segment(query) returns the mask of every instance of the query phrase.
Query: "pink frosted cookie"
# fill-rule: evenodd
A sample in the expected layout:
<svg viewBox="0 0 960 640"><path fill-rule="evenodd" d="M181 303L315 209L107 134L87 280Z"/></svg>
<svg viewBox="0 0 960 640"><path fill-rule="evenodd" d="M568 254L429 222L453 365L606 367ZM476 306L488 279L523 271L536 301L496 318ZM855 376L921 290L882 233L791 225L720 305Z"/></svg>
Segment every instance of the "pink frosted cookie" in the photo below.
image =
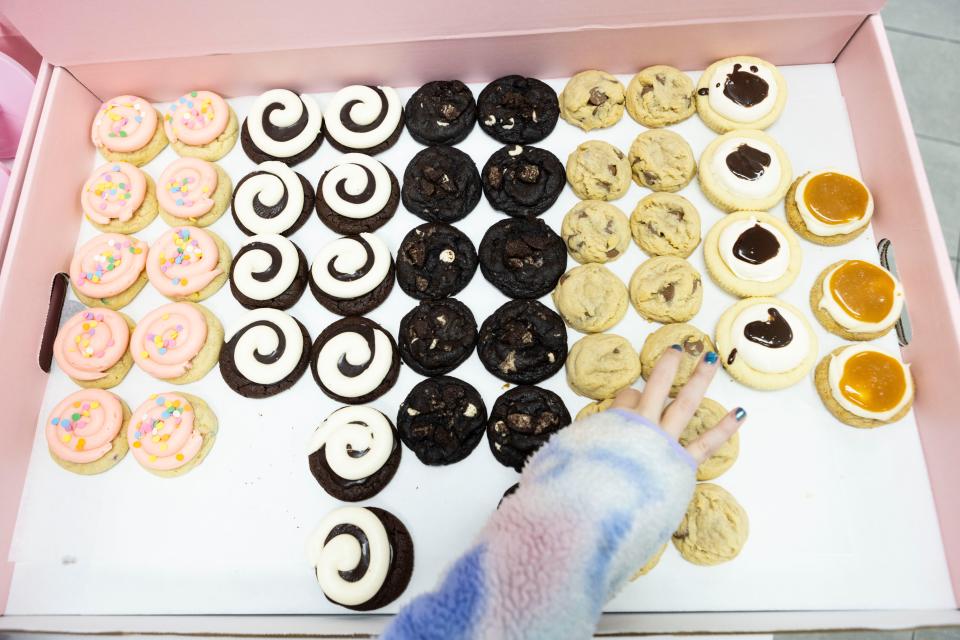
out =
<svg viewBox="0 0 960 640"><path fill-rule="evenodd" d="M97 168L84 185L81 195L81 208L87 219L101 231L127 234L142 230L156 217L158 210L155 186L152 179L140 169L130 163L117 161L105 164Z"/></svg>
<svg viewBox="0 0 960 640"><path fill-rule="evenodd" d="M204 401L190 394L173 392L152 395L133 412L126 429L126 440L137 462L150 472L163 477L182 475L199 464L206 457L213 445L218 427L217 418Z"/></svg>
<svg viewBox="0 0 960 640"><path fill-rule="evenodd" d="M185 157L174 161L161 173L158 181L159 187L157 196L162 218L172 226L187 224L198 227L207 227L222 216L230 202L232 191L232 184L228 175L216 164L195 158Z"/></svg>
<svg viewBox="0 0 960 640"><path fill-rule="evenodd" d="M77 249L70 265L69 275L72 288L76 296L85 304L92 307L101 306L113 309L120 309L129 303L147 283L147 276L145 269L147 257L147 244L134 237L115 233L108 233L97 236Z"/></svg>
<svg viewBox="0 0 960 640"><path fill-rule="evenodd" d="M213 92L200 90L187 93L169 105L163 115L163 127L173 149L181 156L198 158L209 161L218 160L228 153L236 143L239 130L237 116L222 97Z"/></svg>
<svg viewBox="0 0 960 640"><path fill-rule="evenodd" d="M175 384L184 384L201 379L217 363L224 336L222 325L212 313L200 305L188 302L178 302L165 305L149 313L138 322L130 340L130 349L133 359L140 368L153 377Z"/></svg>
<svg viewBox="0 0 960 640"><path fill-rule="evenodd" d="M112 393L99 389L84 389L70 395L54 407L45 424L45 437L51 457L64 469L82 475L91 475L103 472L113 467L127 454L128 446L122 428L132 414L126 404Z"/></svg>
<svg viewBox="0 0 960 640"><path fill-rule="evenodd" d="M130 334L134 326L133 321L124 314L105 308L91 308L80 312L70 318L60 327L54 345L54 356L58 365L74 382L83 387L105 389L113 387L120 383L132 366L133 361L128 349Z"/></svg>
<svg viewBox="0 0 960 640"><path fill-rule="evenodd" d="M123 95L104 102L98 111L91 128L91 138L101 155L108 160L127 162L139 167L150 161L167 145L168 139L163 127L159 126L159 113L152 105L141 98L129 95Z"/></svg>
<svg viewBox="0 0 960 640"><path fill-rule="evenodd" d="M167 231L151 245L147 260L147 274L151 283L163 295L172 300L200 301L215 293L228 279L232 254L220 237L210 231L183 225Z"/></svg>

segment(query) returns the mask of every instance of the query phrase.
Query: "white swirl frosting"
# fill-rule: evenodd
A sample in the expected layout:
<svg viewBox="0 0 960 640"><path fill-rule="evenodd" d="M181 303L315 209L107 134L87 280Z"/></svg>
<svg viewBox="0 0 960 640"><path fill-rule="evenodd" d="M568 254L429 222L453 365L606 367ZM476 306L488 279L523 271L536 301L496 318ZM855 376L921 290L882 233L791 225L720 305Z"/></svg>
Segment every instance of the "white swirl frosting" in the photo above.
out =
<svg viewBox="0 0 960 640"><path fill-rule="evenodd" d="M808 231L816 235L826 237L851 233L867 225L871 220L874 210L874 205L872 194L860 180L846 172L834 170L822 170L807 173L799 182L794 192L794 201ZM844 223L830 224L825 222L814 215L804 197L805 189L813 178L828 173L841 174L859 182L867 192L867 202L866 207L861 218Z"/></svg>
<svg viewBox="0 0 960 640"><path fill-rule="evenodd" d="M346 331L331 338L322 346L317 355L315 363L317 374L323 386L335 395L345 398L358 398L372 392L387 378L394 360L394 349L390 339L382 330L376 327L369 327L372 338L372 346L362 334L354 331ZM359 369L355 376L341 371L341 363L347 367Z"/></svg>
<svg viewBox="0 0 960 640"><path fill-rule="evenodd" d="M289 158L300 153L309 147L321 132L323 116L318 103L310 96L305 94L299 95L287 89L272 89L257 97L251 106L246 122L249 135L255 146L265 153L277 158ZM264 129L264 113L271 108L266 118L270 125L282 130L282 138L273 137Z"/></svg>
<svg viewBox="0 0 960 640"><path fill-rule="evenodd" d="M277 234L265 234L250 237L238 252L234 260L231 275L231 281L238 292L250 299L260 301L272 300L286 291L293 283L299 270L300 256L294 243L285 237Z"/></svg>
<svg viewBox="0 0 960 640"><path fill-rule="evenodd" d="M371 600L383 586L391 566L393 554L387 532L381 520L371 511L363 507L350 506L339 508L329 513L308 538L307 553L309 561L314 568L317 580L323 592L330 600L346 606L357 606ZM344 524L360 533L365 540L359 539L355 533L345 528L341 528L341 533L330 538L334 530ZM365 563L367 569L360 575L347 579L343 574L359 571Z"/></svg>
<svg viewBox="0 0 960 640"><path fill-rule="evenodd" d="M335 164L323 176L321 193L324 201L333 211L342 216L354 219L365 219L377 214L388 204L392 191L392 183L389 172L383 164L370 156L359 153L349 153L340 157Z"/></svg>
<svg viewBox="0 0 960 640"><path fill-rule="evenodd" d="M830 356L830 361L828 367L828 381L831 393L834 398L844 409L862 418L886 421L891 419L898 414L913 396L913 382L909 370L909 365L902 363L899 357L887 351L868 344L848 345L838 354ZM850 401L840 390L841 381L848 361L854 356L866 352L879 352L897 361L901 365L905 384L903 395L895 406L885 411L871 411Z"/></svg>
<svg viewBox="0 0 960 640"><path fill-rule="evenodd" d="M388 275L392 259L390 252L384 242L374 234L363 233L358 236L346 236L333 241L324 246L316 256L311 267L311 277L314 283L322 292L339 299L353 299L369 293L382 283Z"/></svg>
<svg viewBox="0 0 960 640"><path fill-rule="evenodd" d="M338 91L326 108L325 117L328 136L345 147L358 150L369 149L386 141L398 127L402 114L402 107L400 99L396 91L389 87L375 87L363 85L351 85Z"/></svg>
<svg viewBox="0 0 960 640"><path fill-rule="evenodd" d="M790 263L790 248L786 239L777 227L764 222L759 222L755 216L750 218L730 223L723 230L718 239L719 253L724 263L738 278L759 282L771 282L779 279L788 271ZM756 226L771 233L775 238L779 246L776 254L768 260L754 264L737 257L735 247L743 234Z"/></svg>
<svg viewBox="0 0 960 640"><path fill-rule="evenodd" d="M776 104L779 90L776 78L771 69L761 64L754 65L745 64L741 61L734 60L726 64L718 65L713 74L709 87L709 104L716 113L730 120L741 123L749 123L758 121L769 114ZM768 85L768 93L762 101L749 107L735 102L724 93L724 89L728 76L734 74L735 66L740 67L736 71L741 74L749 73L762 79Z"/></svg>
<svg viewBox="0 0 960 640"><path fill-rule="evenodd" d="M296 368L303 354L305 344L300 326L293 317L282 311L270 308L263 308L250 311L229 327L226 335L227 347L232 353L235 367L239 373L252 382L259 384L274 384L288 377Z"/></svg>
<svg viewBox="0 0 960 640"><path fill-rule="evenodd" d="M233 212L248 234L272 234L283 233L295 225L303 213L305 194L299 175L282 162L276 161L268 161L258 165L257 170L243 178L236 188L233 199Z"/></svg>
<svg viewBox="0 0 960 640"><path fill-rule="evenodd" d="M784 373L799 367L809 355L811 337L808 332L807 324L790 309L764 302L751 305L742 310L733 321L731 328L731 342L736 351L736 360L741 360L752 369L765 373ZM790 327L792 338L788 345L776 348L769 347L747 338L746 326L754 322L765 323L771 320L769 308L774 308Z"/></svg>
<svg viewBox="0 0 960 640"><path fill-rule="evenodd" d="M308 453L314 454L324 447L325 460L332 471L338 476L346 480L361 480L369 477L378 472L386 463L394 449L395 443L393 429L389 421L380 411L367 406L346 406L335 411L320 424L314 432L309 442Z"/></svg>
<svg viewBox="0 0 960 640"><path fill-rule="evenodd" d="M755 199L770 197L777 191L780 185L782 170L777 150L765 142L752 137L740 136L730 136L719 144L714 154L712 162L712 171L732 194L746 198ZM752 180L743 178L732 172L727 163L728 156L736 152L741 145L746 145L769 156L770 162L768 166L764 167L762 174Z"/></svg>

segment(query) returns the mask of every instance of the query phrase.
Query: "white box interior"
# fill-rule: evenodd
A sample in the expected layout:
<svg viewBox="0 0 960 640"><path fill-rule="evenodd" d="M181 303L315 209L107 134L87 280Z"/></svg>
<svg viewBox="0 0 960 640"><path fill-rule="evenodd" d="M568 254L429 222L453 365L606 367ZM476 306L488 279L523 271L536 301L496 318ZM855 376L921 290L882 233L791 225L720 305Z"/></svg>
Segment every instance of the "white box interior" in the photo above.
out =
<svg viewBox="0 0 960 640"><path fill-rule="evenodd" d="M140 468L131 456L105 475L79 478L50 461L41 427L51 407L77 387L55 365L46 390L10 558L17 564L6 614L240 614L345 613L322 596L304 556L305 537L324 513L340 505L316 484L307 467L306 442L314 427L339 404L320 393L309 372L289 391L265 400L248 400L230 391L216 370L183 389L205 399L221 420L217 443L204 464L180 479L160 479ZM733 492L750 516L750 537L741 555L729 564L706 568L686 563L671 546L653 572L629 586L607 607L608 611L665 611L907 609L954 609L954 602L914 416L877 430L856 430L838 423L822 406L810 377L786 391L758 392L742 386L720 372L708 395L728 407L744 405L750 416L742 431L740 459L715 482ZM408 590L386 613L431 587L454 557L466 548L517 474L494 461L485 439L467 459L449 467L426 467L407 449L393 482L367 504L385 508L403 520L413 537L417 564ZM857 159L843 97L832 64L781 68L791 91L783 117L767 131L785 147L796 173L825 166L858 173ZM808 290L823 267L844 257L876 261L875 237L869 232L839 249L801 242L804 256L802 275L781 297L809 313ZM586 133L562 121L541 145L563 160L582 140L603 139L626 151L642 127L627 116L613 128ZM705 277L704 305L692 323L711 335L718 316L735 300L711 282L699 248L690 259ZM478 273L458 298L470 304L479 323L507 299ZM505 385L484 370L475 354L451 374L477 386L489 409ZM135 368L114 391L135 408L150 394L170 388ZM396 334L400 317L417 303L396 287L386 302L368 315ZM315 336L335 318L307 293L291 311ZM292 238L310 258L335 235L314 216ZM478 243L487 227L503 217L484 201L457 226ZM408 160L422 147L405 132L396 146L378 157L401 179ZM419 376L404 366L395 388L372 404L391 417ZM422 221L401 207L379 233L394 252L405 233ZM628 337L637 349L658 325L644 321L632 308L612 331ZM480 167L500 145L477 128L460 146ZM227 326L245 312L226 287L205 302ZM314 157L294 168L314 184L339 153L326 142ZM715 135L696 116L672 128L689 141L697 155ZM699 208L703 234L724 215L706 201L695 181L681 192ZM149 285L124 311L136 320L167 300ZM220 164L236 183L255 166L237 145ZM572 415L589 401L569 391L562 372L541 385L562 395ZM609 267L626 282L646 255L634 245ZM236 251L245 239L228 213L211 227ZM543 217L555 230L577 198L569 188ZM177 156L169 148L143 168L154 178ZM632 184L627 196L615 202L628 215L647 190ZM824 354L843 343L811 319ZM136 235L149 243L169 228L160 218ZM242 121L252 97L229 101ZM98 233L84 221L79 242ZM65 316L80 309L71 294ZM879 342L895 350L892 333ZM91 170L103 161L91 150ZM549 81L559 93L566 80ZM415 88L399 89L404 101ZM330 96L317 95L322 107Z"/></svg>

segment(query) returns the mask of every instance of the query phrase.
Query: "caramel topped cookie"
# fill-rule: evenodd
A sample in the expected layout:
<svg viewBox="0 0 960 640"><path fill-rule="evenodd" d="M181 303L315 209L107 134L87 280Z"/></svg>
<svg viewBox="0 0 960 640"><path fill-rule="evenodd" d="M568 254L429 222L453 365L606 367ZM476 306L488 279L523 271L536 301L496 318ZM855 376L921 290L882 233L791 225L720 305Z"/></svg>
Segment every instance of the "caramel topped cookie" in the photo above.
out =
<svg viewBox="0 0 960 640"><path fill-rule="evenodd" d="M895 277L883 268L861 260L842 260L827 267L819 276L810 291L810 305L816 318L828 331L849 340L870 340L883 336L895 325L901 314L904 302L903 287Z"/></svg>
<svg viewBox="0 0 960 640"><path fill-rule="evenodd" d="M539 215L551 207L563 189L566 177L564 169L558 158L548 151L540 148L516 145L505 147L493 154L488 160L481 173L484 194L493 208L513 216L524 217Z"/></svg>
<svg viewBox="0 0 960 640"><path fill-rule="evenodd" d="M497 79L486 86L481 92L477 101L479 125L486 133L495 139L506 144L526 144L540 141L552 132L560 114L558 99L556 92L544 82L534 78L527 78L517 75L511 75Z"/></svg>
<svg viewBox="0 0 960 640"><path fill-rule="evenodd" d="M666 65L655 65L642 70L634 76L628 86L626 96L626 107L628 112L638 123L651 128L658 128L678 123L690 117L696 110L694 102L694 86L692 80L680 70Z"/></svg>
<svg viewBox="0 0 960 640"><path fill-rule="evenodd" d="M872 428L898 421L908 413L913 401L914 385L909 366L904 364L898 356L868 344L840 346L821 360L815 371L815 384L822 401L829 411L839 420L848 425L860 428Z"/></svg>
<svg viewBox="0 0 960 640"><path fill-rule="evenodd" d="M623 114L625 99L624 87L616 77L603 71L589 70L578 73L570 79L559 97L561 117L569 123L586 131L612 126L620 120Z"/></svg>
<svg viewBox="0 0 960 640"><path fill-rule="evenodd" d="M825 245L837 245L846 243L858 236L865 230L873 215L874 205L871 193L861 181L854 177L838 171L823 170L804 174L792 184L785 198L786 217L791 227L802 237L814 243Z"/></svg>

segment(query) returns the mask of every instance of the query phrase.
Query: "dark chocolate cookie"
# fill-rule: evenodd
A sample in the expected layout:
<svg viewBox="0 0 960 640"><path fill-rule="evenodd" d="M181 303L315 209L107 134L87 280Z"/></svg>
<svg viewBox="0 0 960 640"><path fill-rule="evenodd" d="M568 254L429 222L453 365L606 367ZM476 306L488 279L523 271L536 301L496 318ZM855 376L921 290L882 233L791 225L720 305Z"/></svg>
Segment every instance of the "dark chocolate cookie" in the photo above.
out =
<svg viewBox="0 0 960 640"><path fill-rule="evenodd" d="M567 257L566 247L561 237L541 219L509 218L500 221L488 229L479 246L480 268L485 278L507 296L513 298L538 298L551 292L566 269Z"/></svg>
<svg viewBox="0 0 960 640"><path fill-rule="evenodd" d="M353 502L369 499L379 493L392 479L401 460L402 448L395 428L388 418L378 410L368 406L347 406L336 410L317 427L310 440L308 461L311 473L325 491L338 500Z"/></svg>
<svg viewBox="0 0 960 640"><path fill-rule="evenodd" d="M503 494L499 502L498 501L497 510L503 504L504 500L515 493L519 488L519 481L510 486Z"/></svg>
<svg viewBox="0 0 960 640"><path fill-rule="evenodd" d="M337 91L328 103L324 115L324 123L326 138L333 147L344 153L359 152L374 156L394 145L403 129L403 107L395 89L381 86L351 85Z"/></svg>
<svg viewBox="0 0 960 640"><path fill-rule="evenodd" d="M571 417L562 400L556 393L536 386L517 386L503 394L497 399L491 411L487 426L488 441L492 453L499 462L520 472L528 458L535 452L555 433L571 423Z"/></svg>
<svg viewBox="0 0 960 640"><path fill-rule="evenodd" d="M397 256L397 282L408 295L418 299L438 299L456 294L468 285L476 270L478 263L476 251L473 244L467 236L451 225L442 223L425 223L411 230L402 241Z"/></svg>
<svg viewBox="0 0 960 640"><path fill-rule="evenodd" d="M457 80L428 82L416 91L407 102L405 108L405 121L407 129L415 140L423 144L442 144L451 145L462 142L472 130L476 121L476 104L473 94L465 84Z"/></svg>
<svg viewBox="0 0 960 640"><path fill-rule="evenodd" d="M489 158L482 171L482 181L484 194L493 208L516 217L538 216L551 207L562 192L566 181L565 170L558 158L549 151L534 147L508 146L497 151Z"/></svg>
<svg viewBox="0 0 960 640"><path fill-rule="evenodd" d="M261 308L288 309L298 301L306 288L309 276L306 258L301 250L291 240L279 235L260 235L249 238L241 247L232 260L229 279L231 292L239 303L249 309Z"/></svg>
<svg viewBox="0 0 960 640"><path fill-rule="evenodd" d="M563 320L558 314L536 300L514 300L503 305L484 321L480 329L477 349L481 362L492 374L505 381L517 384L534 384L550 377L563 367L567 354L567 334Z"/></svg>
<svg viewBox="0 0 960 640"><path fill-rule="evenodd" d="M350 235L373 231L384 225L393 217L398 205L400 188L396 177L388 167L374 158L363 154L351 153L340 157L332 167L323 174L317 187L316 198L316 208L319 218L327 227L341 234Z"/></svg>
<svg viewBox="0 0 960 640"><path fill-rule="evenodd" d="M513 143L524 144L540 141L552 132L557 122L560 111L557 93L548 85L536 78L527 78L517 75L509 75L493 81L482 90L478 98L478 120L481 128L498 141L509 144Z"/></svg>
<svg viewBox="0 0 960 640"><path fill-rule="evenodd" d="M225 336L226 341L219 355L219 370L225 382L240 395L250 398L262 398L274 395L291 387L301 378L307 367L310 350L310 337L305 327L295 318L280 310L269 308L262 308L247 312L233 333Z"/></svg>
<svg viewBox="0 0 960 640"><path fill-rule="evenodd" d="M401 521L387 511L373 507L346 506L335 510L326 515L308 541L308 555L321 589L329 602L357 611L372 611L386 606L398 598L409 584L414 564L414 547L408 531ZM388 563L387 573L380 582L365 585L371 592L369 599L356 604L353 592L357 583L365 579L370 582L367 573L374 562L378 566L384 558ZM354 538L357 545L329 544L333 540L345 536ZM342 568L335 572L318 570L321 566ZM352 561L357 563L350 569L341 569ZM341 554L337 557L327 558L327 554ZM354 550L359 547L361 551L358 555ZM385 538L385 544L379 543Z"/></svg>
<svg viewBox="0 0 960 640"><path fill-rule="evenodd" d="M305 223L314 205L315 197L313 186L302 175L280 162L267 162L261 164L252 172L243 177L237 184L232 194L231 213L237 226L245 235L275 234L291 235Z"/></svg>
<svg viewBox="0 0 960 640"><path fill-rule="evenodd" d="M309 282L311 291L317 300L331 312L346 316L361 315L379 306L387 297L392 290L395 278L395 265L389 250L383 241L374 234L365 233L341 238L326 244L316 256L311 266Z"/></svg>
<svg viewBox="0 0 960 640"><path fill-rule="evenodd" d="M466 360L473 351L477 340L477 326L474 316L468 307L456 299L447 298L435 301L422 301L401 319L398 338L400 353L403 361L415 371L423 375L431 376L449 373Z"/></svg>
<svg viewBox="0 0 960 640"><path fill-rule="evenodd" d="M401 192L402 201L407 210L425 220L432 222L454 222L463 218L473 210L479 201L482 191L478 169L470 157L456 148L439 145L426 148L415 155L405 170Z"/></svg>
<svg viewBox="0 0 960 640"><path fill-rule="evenodd" d="M311 157L318 149L323 139L322 126L322 111L314 98L308 94L300 95L286 89L275 89L263 93L255 99L241 128L241 145L248 158L258 163L274 160L293 166Z"/></svg>
<svg viewBox="0 0 960 640"><path fill-rule="evenodd" d="M311 369L316 383L326 395L338 401L350 404L365 404L383 395L395 384L399 371L400 360L396 343L390 333L378 324L364 317L347 317L332 323L318 337L311 348L310 359Z"/></svg>
<svg viewBox="0 0 960 640"><path fill-rule="evenodd" d="M484 404L477 390L467 383L449 375L424 379L411 390L398 411L397 425L401 440L426 465L445 465L457 462L468 456L478 444L483 435L487 416Z"/></svg>

